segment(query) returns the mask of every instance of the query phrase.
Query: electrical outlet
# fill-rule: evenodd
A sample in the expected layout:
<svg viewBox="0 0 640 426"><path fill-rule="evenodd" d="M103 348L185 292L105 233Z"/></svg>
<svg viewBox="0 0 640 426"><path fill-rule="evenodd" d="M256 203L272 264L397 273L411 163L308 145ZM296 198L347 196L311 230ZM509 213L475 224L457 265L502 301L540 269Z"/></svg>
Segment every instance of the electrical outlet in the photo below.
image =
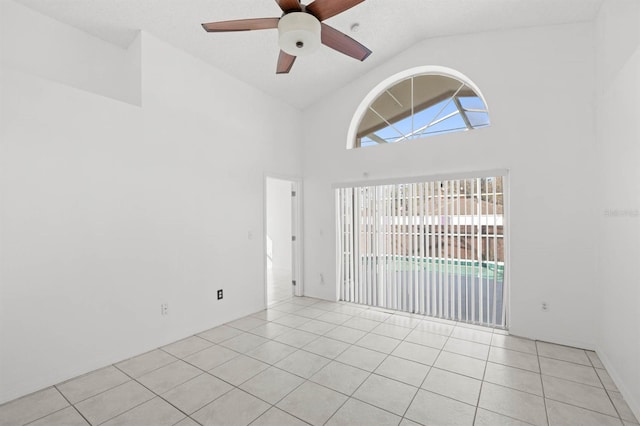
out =
<svg viewBox="0 0 640 426"><path fill-rule="evenodd" d="M168 315L168 305L167 303L163 303L162 302L160 311L162 316Z"/></svg>
<svg viewBox="0 0 640 426"><path fill-rule="evenodd" d="M217 299L219 300L223 299L223 290L221 289L220 288L217 292Z"/></svg>
<svg viewBox="0 0 640 426"><path fill-rule="evenodd" d="M547 311L549 310L549 306L547 302L541 302L541 310L546 312Z"/></svg>

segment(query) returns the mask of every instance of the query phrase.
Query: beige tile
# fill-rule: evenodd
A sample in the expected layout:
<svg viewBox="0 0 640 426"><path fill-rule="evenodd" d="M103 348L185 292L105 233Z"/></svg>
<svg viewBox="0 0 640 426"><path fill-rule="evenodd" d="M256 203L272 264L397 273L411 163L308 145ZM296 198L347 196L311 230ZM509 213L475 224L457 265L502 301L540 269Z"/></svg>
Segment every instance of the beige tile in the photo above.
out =
<svg viewBox="0 0 640 426"><path fill-rule="evenodd" d="M277 405L277 407L313 425L323 425L343 404L348 399L344 395L311 382L307 381L302 385L288 395L281 401Z"/></svg>
<svg viewBox="0 0 640 426"><path fill-rule="evenodd" d="M605 369L605 367L601 361L598 355L593 351L585 351L591 363L594 368Z"/></svg>
<svg viewBox="0 0 640 426"><path fill-rule="evenodd" d="M159 369L153 371L139 378L138 381L157 394L161 394L203 373L203 371L182 361L177 361Z"/></svg>
<svg viewBox="0 0 640 426"><path fill-rule="evenodd" d="M395 380L403 382L416 387L420 386L430 369L430 367L424 364L392 356L390 356L385 359L375 371L375 373Z"/></svg>
<svg viewBox="0 0 640 426"><path fill-rule="evenodd" d="M336 412L326 424L328 426L397 426L401 419L400 417L378 408L355 399L351 398Z"/></svg>
<svg viewBox="0 0 640 426"><path fill-rule="evenodd" d="M224 341L221 345L240 353L246 353L267 342L268 340L260 336L248 333L244 333Z"/></svg>
<svg viewBox="0 0 640 426"><path fill-rule="evenodd" d="M618 391L617 387L608 373L605 369L601 369L597 368L595 370L602 383L602 384L607 390Z"/></svg>
<svg viewBox="0 0 640 426"><path fill-rule="evenodd" d="M403 418L399 425L400 426L422 426L417 423L412 421L405 418ZM363 426L365 426L364 424Z"/></svg>
<svg viewBox="0 0 640 426"><path fill-rule="evenodd" d="M409 342L431 347L438 349L442 349L447 341L448 337L441 335L424 331L417 330L413 330L406 336L405 340Z"/></svg>
<svg viewBox="0 0 640 426"><path fill-rule="evenodd" d="M412 329L422 322L422 320L417 318L409 317L395 313L386 320L385 319L385 324L394 325Z"/></svg>
<svg viewBox="0 0 640 426"><path fill-rule="evenodd" d="M32 423L29 423L29 426L87 426L89 425L74 407L68 407L40 419ZM4 424L1 419L0 424Z"/></svg>
<svg viewBox="0 0 640 426"><path fill-rule="evenodd" d="M492 362L523 369L538 373L540 373L539 361L537 356L530 354L491 346L488 359L491 363Z"/></svg>
<svg viewBox="0 0 640 426"><path fill-rule="evenodd" d="M198 423L191 419L191 418L188 417L184 419L176 424L175 426L200 426Z"/></svg>
<svg viewBox="0 0 640 426"><path fill-rule="evenodd" d="M286 316L275 319L273 322L290 327L295 328L304 324L310 321L312 319L296 315L291 314Z"/></svg>
<svg viewBox="0 0 640 426"><path fill-rule="evenodd" d="M209 374L202 374L170 390L162 395L162 397L187 414L191 414L232 389L233 387L227 383Z"/></svg>
<svg viewBox="0 0 640 426"><path fill-rule="evenodd" d="M315 340L319 337L318 335L300 330L295 329L291 331L278 336L274 340L297 348L301 348L306 345Z"/></svg>
<svg viewBox="0 0 640 426"><path fill-rule="evenodd" d="M543 398L527 393L484 382L482 386L479 403L479 407L510 417L536 425L545 426L547 423L546 413Z"/></svg>
<svg viewBox="0 0 640 426"><path fill-rule="evenodd" d="M638 424L638 419L636 419L633 413L628 405L622 396L621 393L613 391L607 391L616 408L620 416L623 420Z"/></svg>
<svg viewBox="0 0 640 426"><path fill-rule="evenodd" d="M184 361L197 367L203 370L210 370L240 355L241 354L222 346L216 345L208 348L184 358Z"/></svg>
<svg viewBox="0 0 640 426"><path fill-rule="evenodd" d="M116 364L116 367L132 377L137 378L145 374L171 363L178 359L162 350L157 349Z"/></svg>
<svg viewBox="0 0 640 426"><path fill-rule="evenodd" d="M540 374L499 364L489 362L487 365L484 378L485 381L525 392L531 393L539 396L543 396L542 387L542 383Z"/></svg>
<svg viewBox="0 0 640 426"><path fill-rule="evenodd" d="M234 389L201 409L191 416L197 421L204 426L246 426L269 409L270 405L239 389Z"/></svg>
<svg viewBox="0 0 640 426"><path fill-rule="evenodd" d="M470 341L462 340L450 337L444 347L444 350L450 352L454 353L484 360L487 360L490 346L482 344L476 343Z"/></svg>
<svg viewBox="0 0 640 426"><path fill-rule="evenodd" d="M550 426L564 426L569 425L592 426L622 426L622 422L617 417L613 417L556 401L547 399L546 404L549 421Z"/></svg>
<svg viewBox="0 0 640 426"><path fill-rule="evenodd" d="M98 370L89 373L70 380L56 386L61 393L73 404L88 398L102 392L122 384L130 380L128 376L113 366L110 366L105 368Z"/></svg>
<svg viewBox="0 0 640 426"><path fill-rule="evenodd" d="M350 345L346 343L336 340L324 337L320 337L302 348L306 351L332 359L336 357L346 350Z"/></svg>
<svg viewBox="0 0 640 426"><path fill-rule="evenodd" d="M355 345L380 352L387 353L391 353L401 342L400 340L380 335L369 333L356 342Z"/></svg>
<svg viewBox="0 0 640 426"><path fill-rule="evenodd" d="M339 326L353 317L350 315L343 314L336 312L326 312L315 319L335 324Z"/></svg>
<svg viewBox="0 0 640 426"><path fill-rule="evenodd" d="M300 377L274 367L270 367L252 378L241 385L240 388L253 395L274 405L290 392L305 381Z"/></svg>
<svg viewBox="0 0 640 426"><path fill-rule="evenodd" d="M296 304L289 302L284 302L282 303L278 303L273 305L268 308L271 310L275 310L289 313L290 314L294 312L298 311L304 308L304 306L302 305Z"/></svg>
<svg viewBox="0 0 640 426"><path fill-rule="evenodd" d="M374 371L384 359L386 355L382 353L368 349L355 346L351 346L336 358L337 361L368 371Z"/></svg>
<svg viewBox="0 0 640 426"><path fill-rule="evenodd" d="M126 412L110 420L103 424L105 426L137 426L142 425L167 426L171 426L185 418L185 415L169 404L160 398L157 397Z"/></svg>
<svg viewBox="0 0 640 426"><path fill-rule="evenodd" d="M475 406L477 404L481 386L481 381L472 378L436 368L432 368L423 383L421 387L426 390Z"/></svg>
<svg viewBox="0 0 640 426"><path fill-rule="evenodd" d="M7 426L22 425L53 413L70 405L64 398L55 388L51 387L9 402L0 406L0 426Z"/></svg>
<svg viewBox="0 0 640 426"><path fill-rule="evenodd" d="M609 415L616 416L617 414L606 392L603 388L599 388L558 378L544 375L542 377L544 388L544 394L546 398L556 400L603 413Z"/></svg>
<svg viewBox="0 0 640 426"><path fill-rule="evenodd" d="M538 351L538 355L542 357L550 358L590 366L592 365L585 351L581 349L538 341L536 343Z"/></svg>
<svg viewBox="0 0 640 426"><path fill-rule="evenodd" d="M251 334L255 334L265 338L272 339L276 337L294 329L280 324L269 322L265 324L255 328L249 331Z"/></svg>
<svg viewBox="0 0 640 426"><path fill-rule="evenodd" d="M373 309L369 309L359 315L359 317L376 321L381 322L385 321L389 318L391 317L392 313L391 313L380 311Z"/></svg>
<svg viewBox="0 0 640 426"><path fill-rule="evenodd" d="M472 425L474 420L475 407L463 403L452 399L420 389L404 417L425 425L452 426L459 426Z"/></svg>
<svg viewBox="0 0 640 426"><path fill-rule="evenodd" d="M372 374L356 391L353 395L353 397L398 415L402 416L405 412L417 392L418 388L378 375Z"/></svg>
<svg viewBox="0 0 640 426"><path fill-rule="evenodd" d="M600 380L593 367L547 358L540 357L540 367L543 375L548 375L598 387L602 387Z"/></svg>
<svg viewBox="0 0 640 426"><path fill-rule="evenodd" d="M371 331L372 333L401 340L406 338L412 330L408 328L386 323L382 323Z"/></svg>
<svg viewBox="0 0 640 426"><path fill-rule="evenodd" d="M486 345L490 345L492 338L492 331L482 331L463 327L457 326L459 327L455 327L450 337L463 340L469 341Z"/></svg>
<svg viewBox="0 0 640 426"><path fill-rule="evenodd" d="M253 314L251 316L267 321L271 321L277 318L288 315L287 314L287 313L280 311L269 309L265 310L263 310Z"/></svg>
<svg viewBox="0 0 640 426"><path fill-rule="evenodd" d="M210 373L219 378L227 382L237 386L251 378L269 367L270 365L244 355L241 355L211 370Z"/></svg>
<svg viewBox="0 0 640 426"><path fill-rule="evenodd" d="M312 319L316 318L326 313L326 311L318 309L316 309L312 307L306 307L296 312L296 315Z"/></svg>
<svg viewBox="0 0 640 426"><path fill-rule="evenodd" d="M528 353L533 355L537 355L537 351L535 341L518 337L506 335L499 334L493 333L492 338L491 345L494 346L515 351L523 352Z"/></svg>
<svg viewBox="0 0 640 426"><path fill-rule="evenodd" d="M433 348L408 342L404 341L391 353L395 356L428 365L433 365L440 351Z"/></svg>
<svg viewBox="0 0 640 426"><path fill-rule="evenodd" d="M330 362L330 359L308 352L302 350L298 350L282 360L278 362L275 366L289 372L305 378L309 378L323 367Z"/></svg>
<svg viewBox="0 0 640 426"><path fill-rule="evenodd" d="M131 381L117 387L83 401L75 405L78 410L91 424L100 424L129 410L153 398L154 394L135 381Z"/></svg>
<svg viewBox="0 0 640 426"><path fill-rule="evenodd" d="M446 336L450 336L453 331L455 327L451 325L444 324L439 322L431 321L426 320L421 322L416 325L415 330L423 331L441 335Z"/></svg>
<svg viewBox="0 0 640 426"><path fill-rule="evenodd" d="M378 321L369 320L364 318L358 317L353 317L341 325L348 327L364 331L369 332L380 325L381 323Z"/></svg>
<svg viewBox="0 0 640 426"><path fill-rule="evenodd" d="M296 348L276 341L269 341L264 344L248 352L247 355L269 364L274 364L296 351Z"/></svg>
<svg viewBox="0 0 640 426"><path fill-rule="evenodd" d="M474 426L529 426L529 423L522 422L518 420L496 413L480 408L478 408L475 421Z"/></svg>
<svg viewBox="0 0 640 426"><path fill-rule="evenodd" d="M270 409L253 422L252 421L251 426L308 426L308 424L275 407L273 407Z"/></svg>
<svg viewBox="0 0 640 426"><path fill-rule="evenodd" d="M319 335L323 335L331 330L337 326L331 323L316 320L312 320L298 327L299 330Z"/></svg>
<svg viewBox="0 0 640 426"><path fill-rule="evenodd" d="M364 381L368 377L370 373L366 371L344 364L334 361L332 361L312 376L309 380L347 395L351 395Z"/></svg>
<svg viewBox="0 0 640 426"><path fill-rule="evenodd" d="M325 334L325 337L331 338L337 340L347 343L351 344L362 338L367 333L363 331L341 326L338 326Z"/></svg>
<svg viewBox="0 0 640 426"><path fill-rule="evenodd" d="M435 367L474 378L480 380L483 378L486 362L478 359L447 352L441 352L438 358L434 365Z"/></svg>
<svg viewBox="0 0 640 426"><path fill-rule="evenodd" d="M247 331L251 330L266 323L266 321L252 316L247 316L234 321L232 321L226 324L227 325L240 330Z"/></svg>
<svg viewBox="0 0 640 426"><path fill-rule="evenodd" d="M192 336L187 338L163 347L163 350L178 358L183 358L187 356L200 351L209 347L213 345L213 343L207 340L197 336Z"/></svg>
<svg viewBox="0 0 640 426"><path fill-rule="evenodd" d="M220 343L236 336L242 334L242 331L226 325L221 326L217 327L198 334L198 336L214 343Z"/></svg>

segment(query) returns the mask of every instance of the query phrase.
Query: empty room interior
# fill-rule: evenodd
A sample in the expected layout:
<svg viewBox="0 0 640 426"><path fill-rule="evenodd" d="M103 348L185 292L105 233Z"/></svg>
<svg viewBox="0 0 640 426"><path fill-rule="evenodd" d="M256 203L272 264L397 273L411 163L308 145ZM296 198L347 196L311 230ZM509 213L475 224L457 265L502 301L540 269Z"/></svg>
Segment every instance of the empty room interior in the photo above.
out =
<svg viewBox="0 0 640 426"><path fill-rule="evenodd" d="M0 0L0 425L126 425L147 426L272 425L541 425L639 425L640 413L640 179L640 0L305 0L167 1Z"/></svg>

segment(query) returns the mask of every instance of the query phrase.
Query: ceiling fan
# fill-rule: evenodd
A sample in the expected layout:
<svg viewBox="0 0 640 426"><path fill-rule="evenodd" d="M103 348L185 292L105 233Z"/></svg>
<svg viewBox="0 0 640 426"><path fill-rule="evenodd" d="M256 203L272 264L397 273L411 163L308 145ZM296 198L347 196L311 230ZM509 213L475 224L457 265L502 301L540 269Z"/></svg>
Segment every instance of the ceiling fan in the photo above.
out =
<svg viewBox="0 0 640 426"><path fill-rule="evenodd" d="M226 32L271 29L278 28L280 53L277 64L276 74L284 74L289 73L297 56L302 56L312 53L322 44L353 58L363 61L372 53L369 49L345 34L322 22L359 4L365 0L316 0L305 6L298 0L275 0L283 13L281 17L248 19L215 22L202 24L203 28L208 32Z"/></svg>

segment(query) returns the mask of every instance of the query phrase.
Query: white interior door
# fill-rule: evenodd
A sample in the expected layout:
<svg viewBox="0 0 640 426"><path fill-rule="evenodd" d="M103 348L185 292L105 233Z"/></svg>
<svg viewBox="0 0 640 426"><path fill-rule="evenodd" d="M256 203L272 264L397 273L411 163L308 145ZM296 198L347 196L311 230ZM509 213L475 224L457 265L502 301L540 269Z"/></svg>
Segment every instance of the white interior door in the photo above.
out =
<svg viewBox="0 0 640 426"><path fill-rule="evenodd" d="M265 180L265 245L264 249L266 296L265 302L267 306L290 298L295 295L300 296L302 292L300 277L300 248L301 244L299 233L300 216L299 189L299 183L293 180L271 177L267 176Z"/></svg>

